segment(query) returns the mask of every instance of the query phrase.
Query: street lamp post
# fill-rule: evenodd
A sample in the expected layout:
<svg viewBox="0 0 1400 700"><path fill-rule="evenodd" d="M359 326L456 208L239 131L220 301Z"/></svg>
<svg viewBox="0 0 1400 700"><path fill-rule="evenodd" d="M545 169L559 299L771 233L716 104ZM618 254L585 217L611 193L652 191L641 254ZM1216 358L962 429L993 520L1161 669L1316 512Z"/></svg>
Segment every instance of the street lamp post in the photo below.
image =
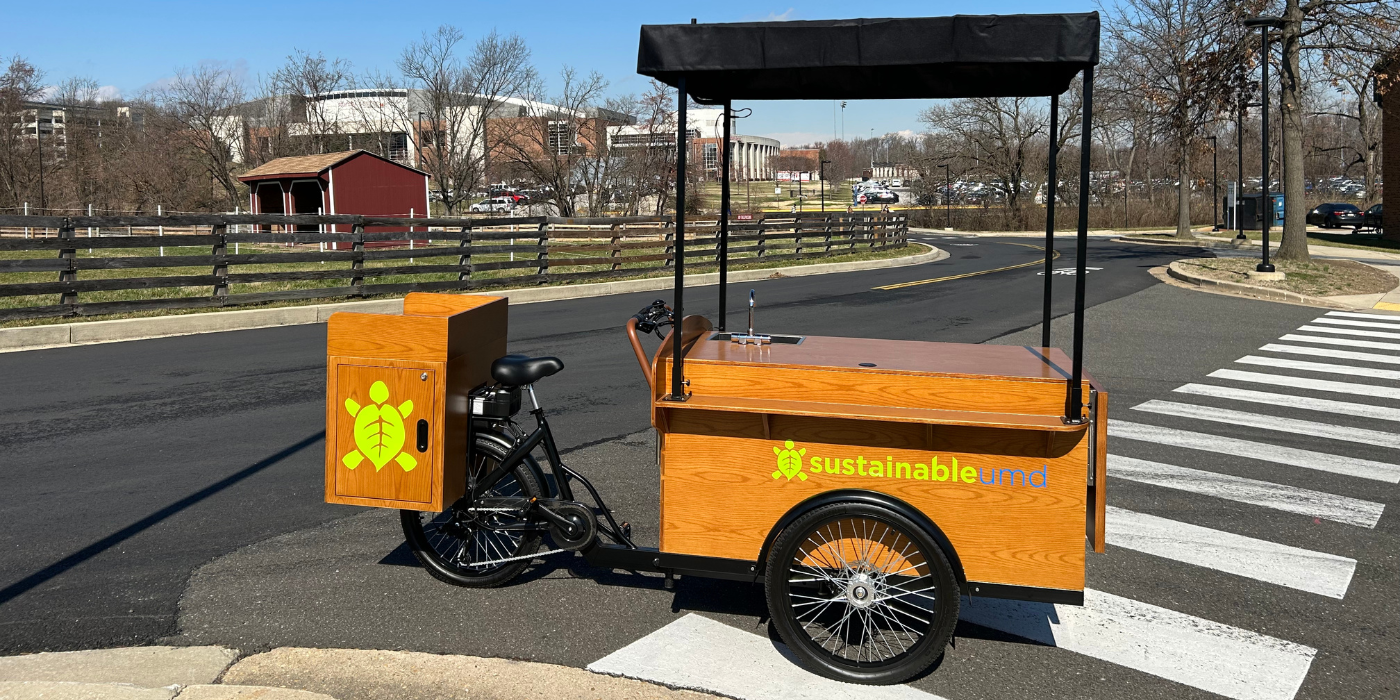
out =
<svg viewBox="0 0 1400 700"><path fill-rule="evenodd" d="M833 162L829 160L819 160L819 176L820 180L819 185L821 189L821 211L825 211L824 185L825 181L824 168L825 165Z"/></svg>
<svg viewBox="0 0 1400 700"><path fill-rule="evenodd" d="M1218 137L1214 135L1204 137L1212 143L1212 155L1213 173L1212 196L1213 232L1220 231L1218 192Z"/></svg>
<svg viewBox="0 0 1400 700"><path fill-rule="evenodd" d="M945 188L943 193L943 197L945 202L946 224L946 230L952 230L951 217L951 190L950 165L945 163L936 166L945 169Z"/></svg>
<svg viewBox="0 0 1400 700"><path fill-rule="evenodd" d="M1269 262L1270 252L1269 231L1273 212L1269 168L1268 110L1269 94L1268 71L1270 52L1269 29L1283 27L1284 19L1276 16L1262 16L1244 20L1243 25L1250 28L1257 27L1261 29L1261 119L1262 123L1261 164L1261 201L1262 229L1262 261L1256 268L1256 272L1269 273L1275 272L1275 266Z"/></svg>

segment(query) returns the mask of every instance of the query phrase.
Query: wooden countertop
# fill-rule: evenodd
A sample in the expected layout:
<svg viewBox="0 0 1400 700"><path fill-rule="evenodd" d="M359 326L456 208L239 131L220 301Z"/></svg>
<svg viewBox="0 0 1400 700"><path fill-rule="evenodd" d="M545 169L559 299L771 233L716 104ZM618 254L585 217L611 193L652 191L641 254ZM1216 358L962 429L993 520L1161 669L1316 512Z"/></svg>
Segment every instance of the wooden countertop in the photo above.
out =
<svg viewBox="0 0 1400 700"><path fill-rule="evenodd" d="M1066 425L1060 420L1064 388L1072 365L1065 353L1052 347L1048 352L1036 347L808 336L800 344L742 345L725 340L699 340L685 356L686 366L695 368L695 391L686 402L670 402L658 393L654 406L659 410L705 410L772 415L795 415L938 425L954 425L1057 432L1083 431L1085 425ZM790 370L805 370L816 374L794 376ZM938 384L945 378L958 386ZM945 387L942 394L928 386ZM959 392L960 402L950 401Z"/></svg>
<svg viewBox="0 0 1400 700"><path fill-rule="evenodd" d="M1062 383L1069 377L1073 362L1063 351L1052 347L1046 355L1039 347L813 336L806 336L802 344L741 345L726 341L700 340L685 356L685 363L740 363L753 365L882 373L897 373L988 378L1005 378ZM863 367L860 363L871 363L874 367Z"/></svg>

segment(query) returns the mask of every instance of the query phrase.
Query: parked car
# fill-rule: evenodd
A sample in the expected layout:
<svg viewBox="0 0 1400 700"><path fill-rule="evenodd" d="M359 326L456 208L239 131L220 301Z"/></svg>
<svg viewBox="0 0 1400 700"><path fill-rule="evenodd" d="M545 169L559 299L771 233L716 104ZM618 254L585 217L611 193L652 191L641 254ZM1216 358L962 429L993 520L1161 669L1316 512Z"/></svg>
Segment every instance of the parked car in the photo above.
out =
<svg viewBox="0 0 1400 700"><path fill-rule="evenodd" d="M1377 203L1364 212L1362 226L1363 228L1379 230L1383 228L1383 215L1382 204Z"/></svg>
<svg viewBox="0 0 1400 700"><path fill-rule="evenodd" d="M904 184L902 179L892 179L890 186L898 188L899 187L903 187Z"/></svg>
<svg viewBox="0 0 1400 700"><path fill-rule="evenodd" d="M469 211L475 213L509 212L515 207L515 200L510 197L492 197L473 204L469 207Z"/></svg>
<svg viewBox="0 0 1400 700"><path fill-rule="evenodd" d="M1324 203L1308 212L1306 219L1306 224L1334 229L1347 227L1358 228L1363 224L1364 216L1357 206L1347 203Z"/></svg>

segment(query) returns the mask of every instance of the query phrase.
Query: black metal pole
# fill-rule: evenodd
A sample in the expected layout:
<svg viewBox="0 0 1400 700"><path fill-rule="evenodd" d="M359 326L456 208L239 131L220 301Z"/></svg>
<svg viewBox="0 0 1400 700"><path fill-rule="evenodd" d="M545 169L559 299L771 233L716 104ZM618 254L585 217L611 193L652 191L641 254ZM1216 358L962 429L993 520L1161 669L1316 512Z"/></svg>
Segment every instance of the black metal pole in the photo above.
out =
<svg viewBox="0 0 1400 700"><path fill-rule="evenodd" d="M1046 224L1044 273L1042 347L1046 348L1050 347L1051 337L1053 268L1052 269L1055 220L1057 197L1058 122L1058 95L1052 95L1051 100L1049 153L1048 168L1048 190L1046 200Z"/></svg>
<svg viewBox="0 0 1400 700"><path fill-rule="evenodd" d="M1233 222L1238 232L1236 238L1240 240L1246 240L1240 212L1240 199L1243 193L1243 122L1248 101L1247 96L1241 95L1241 102L1237 114L1237 179L1234 200L1234 209L1232 213Z"/></svg>
<svg viewBox="0 0 1400 700"><path fill-rule="evenodd" d="M730 101L726 100L723 105L723 126L722 130L723 146L723 169L722 174L719 241L719 297L718 330L724 331L726 327L727 305L727 249L729 230L731 190L730 191L731 115L732 109Z"/></svg>
<svg viewBox="0 0 1400 700"><path fill-rule="evenodd" d="M946 218L946 229L952 230L951 217L951 199L952 193L951 189L950 168L948 164L941 165L945 170L945 190L944 194Z"/></svg>
<svg viewBox="0 0 1400 700"><path fill-rule="evenodd" d="M1068 383L1064 421L1075 424L1084 422L1082 389L1084 332L1084 317L1090 172L1093 68L1088 67L1084 69L1083 82L1081 153L1076 259L1072 372Z"/></svg>
<svg viewBox="0 0 1400 700"><path fill-rule="evenodd" d="M1213 224L1212 231L1219 231L1221 228L1219 220L1218 179L1218 137L1213 135L1205 137L1212 142L1213 186L1212 187L1213 219Z"/></svg>
<svg viewBox="0 0 1400 700"><path fill-rule="evenodd" d="M683 373L683 323L684 317L683 300L684 294L686 174L687 164L687 98L685 78L680 77L677 86L678 94L676 184L676 213L675 217L673 309L675 320L671 336L673 341L672 350L673 364L670 401L685 401Z"/></svg>
<svg viewBox="0 0 1400 700"><path fill-rule="evenodd" d="M1269 261L1270 248L1269 235L1271 219L1273 214L1269 167L1269 140L1268 121L1269 99L1268 70L1269 52L1269 26L1261 26L1262 45L1261 75L1262 111L1262 150L1260 214L1262 223L1262 261L1255 269L1260 272L1272 272L1276 269Z"/></svg>

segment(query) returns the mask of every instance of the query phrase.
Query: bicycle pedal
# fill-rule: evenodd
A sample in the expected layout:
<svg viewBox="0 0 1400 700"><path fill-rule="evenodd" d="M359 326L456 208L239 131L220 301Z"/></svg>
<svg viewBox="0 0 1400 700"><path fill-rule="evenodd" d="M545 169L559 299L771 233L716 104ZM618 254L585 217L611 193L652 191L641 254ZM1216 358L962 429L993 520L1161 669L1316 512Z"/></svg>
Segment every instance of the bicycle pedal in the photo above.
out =
<svg viewBox="0 0 1400 700"><path fill-rule="evenodd" d="M632 533L631 527L629 522L624 521L621 525L622 533L625 537L630 538Z"/></svg>

